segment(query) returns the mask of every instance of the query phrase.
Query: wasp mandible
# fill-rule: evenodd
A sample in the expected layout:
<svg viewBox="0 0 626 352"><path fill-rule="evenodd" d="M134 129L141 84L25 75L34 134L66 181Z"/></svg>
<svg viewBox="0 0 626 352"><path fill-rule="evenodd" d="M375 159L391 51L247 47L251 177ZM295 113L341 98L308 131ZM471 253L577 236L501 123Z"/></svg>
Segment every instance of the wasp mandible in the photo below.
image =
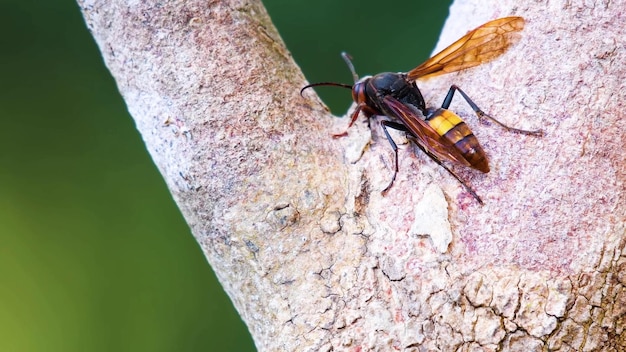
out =
<svg viewBox="0 0 626 352"><path fill-rule="evenodd" d="M456 91L460 94L480 119L487 118L508 131L527 135L540 136L544 133L540 130L532 131L522 130L508 126L482 111L457 85L451 86L440 108L427 107L424 99L416 84L417 79L463 70L489 61L501 55L512 45L525 23L523 17L505 17L488 22L469 32L464 36L408 73L393 73L387 72L361 78L357 75L349 55L341 53L356 82L352 85L330 82L313 83L302 88L301 93L307 88L326 85L337 86L351 89L353 99L357 105L353 113L348 128L352 126L361 111L367 116L384 115L392 120L381 120L381 126L395 154L395 168L391 181L383 191L384 195L392 186L398 172L398 149L387 128L395 129L406 132L421 150L450 174L482 205L482 200L471 187L442 162L447 161L473 168L484 173L490 170L488 160L483 149L470 129L458 115L448 109Z"/></svg>

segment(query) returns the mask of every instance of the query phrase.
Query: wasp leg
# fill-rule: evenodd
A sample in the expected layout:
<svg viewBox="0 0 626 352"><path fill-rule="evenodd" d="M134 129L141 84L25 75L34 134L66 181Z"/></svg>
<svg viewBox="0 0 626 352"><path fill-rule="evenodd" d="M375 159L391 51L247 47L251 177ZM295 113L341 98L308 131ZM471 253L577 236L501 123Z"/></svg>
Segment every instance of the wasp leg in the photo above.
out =
<svg viewBox="0 0 626 352"><path fill-rule="evenodd" d="M440 166L444 169L460 183L466 190L469 193L473 196L480 205L484 205L483 201L473 189L467 184L454 172L449 168L437 157L424 148L421 144L415 143L418 147L434 161Z"/></svg>
<svg viewBox="0 0 626 352"><path fill-rule="evenodd" d="M395 167L394 172L392 178L390 182L381 193L384 195L390 189L394 182L397 174L399 170L398 164L398 148L396 144L388 132L387 127L389 127L397 130L406 132L410 133L406 126L402 124L386 120L381 121L382 128L394 152L395 158Z"/></svg>
<svg viewBox="0 0 626 352"><path fill-rule="evenodd" d="M358 117L359 113L360 113L364 106L364 104L358 104L355 109L353 113L351 115L351 120L345 132L337 134L333 134L332 137L336 139L337 138L339 138L347 136L348 132L347 131L354 123Z"/></svg>
<svg viewBox="0 0 626 352"><path fill-rule="evenodd" d="M490 120L499 125L505 129L510 132L519 133L528 135L541 136L543 135L543 130L530 131L526 130L519 129L508 126L482 111L466 94L466 93L457 86L456 85L452 85L446 96L441 108L448 109L450 105L454 95L455 91L458 91L470 106L477 115L479 119L486 118Z"/></svg>
<svg viewBox="0 0 626 352"><path fill-rule="evenodd" d="M406 125L385 120L380 122L384 132L394 152L395 158L395 170L391 181L387 187L381 192L384 194L390 189L394 182L399 169L398 164L398 147L391 137L387 129L387 127L406 132L412 136ZM423 147L420 143L415 143L422 151L457 180L466 190L469 193L476 199L478 203L482 205L484 204L482 200L472 188L468 185L455 173L449 168L436 156Z"/></svg>

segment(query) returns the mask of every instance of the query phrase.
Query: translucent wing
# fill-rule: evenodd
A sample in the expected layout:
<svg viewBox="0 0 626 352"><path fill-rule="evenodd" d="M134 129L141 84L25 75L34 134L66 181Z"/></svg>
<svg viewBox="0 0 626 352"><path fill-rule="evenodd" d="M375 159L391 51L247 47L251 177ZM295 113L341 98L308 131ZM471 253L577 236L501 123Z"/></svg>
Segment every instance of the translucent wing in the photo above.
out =
<svg viewBox="0 0 626 352"><path fill-rule="evenodd" d="M441 160L451 161L465 166L472 167L471 165L451 142L441 136L426 122L416 115L413 111L396 99L390 96L386 96L383 100L385 104L385 113L400 120L417 140L418 143L431 153Z"/></svg>
<svg viewBox="0 0 626 352"><path fill-rule="evenodd" d="M503 54L519 37L518 32L523 29L525 22L522 17L504 17L486 23L471 31L451 45L429 59L419 66L407 73L408 79L413 80L420 78L458 71L489 61Z"/></svg>

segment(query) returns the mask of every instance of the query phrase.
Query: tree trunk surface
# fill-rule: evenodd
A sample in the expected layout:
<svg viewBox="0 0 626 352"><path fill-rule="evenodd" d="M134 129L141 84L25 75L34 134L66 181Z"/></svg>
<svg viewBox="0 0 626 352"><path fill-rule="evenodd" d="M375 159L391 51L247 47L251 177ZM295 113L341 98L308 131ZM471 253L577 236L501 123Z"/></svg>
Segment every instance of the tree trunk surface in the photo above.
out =
<svg viewBox="0 0 626 352"><path fill-rule="evenodd" d="M458 1L452 6L437 52L483 22L510 15L523 16L527 23L520 40L499 59L472 69L418 82L429 106L439 106L451 83L462 87L483 110L507 124L525 129L544 129L542 138L509 133L498 127L482 125L459 96L450 106L471 126L490 159L490 174L453 167L485 201L482 207L452 177L406 140L399 146L400 170L394 187L384 196L380 194L390 179L394 157L377 123L361 116L345 138L333 139L330 135L346 129L347 119L333 119L313 91L298 95L306 82L259 0L124 1L120 0L78 0L85 18L152 157L214 271L246 323L259 351L497 351L618 351L626 349L625 179L626 3L622 1Z"/></svg>

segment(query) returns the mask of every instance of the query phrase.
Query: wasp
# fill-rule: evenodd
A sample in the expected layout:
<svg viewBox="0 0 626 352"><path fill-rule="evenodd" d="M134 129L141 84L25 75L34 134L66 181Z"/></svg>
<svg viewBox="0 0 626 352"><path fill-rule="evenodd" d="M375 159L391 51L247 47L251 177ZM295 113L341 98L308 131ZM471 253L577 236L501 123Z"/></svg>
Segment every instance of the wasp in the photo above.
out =
<svg viewBox="0 0 626 352"><path fill-rule="evenodd" d="M361 78L357 75L349 55L341 53L354 78L354 85L331 82L314 83L303 87L300 93L309 88L317 86L338 86L351 89L356 108L352 113L348 129L352 126L361 112L367 117L383 115L390 119L380 121L383 131L395 154L395 167L390 183L382 192L384 194L391 188L398 172L398 148L389 133L388 128L406 132L409 138L427 155L451 175L482 205L482 200L474 190L442 161L446 161L469 167L485 173L490 171L487 156L477 139L465 122L456 114L448 109L456 91L460 94L480 119L488 119L508 131L527 135L542 136L542 130L530 131L515 128L508 126L482 111L462 89L455 85L451 86L440 108L427 107L424 99L416 84L416 80L466 69L490 61L504 53L516 40L525 23L523 17L505 17L488 22L478 27L423 63L407 73L395 73L387 72ZM346 135L348 131L334 136L338 137Z"/></svg>

